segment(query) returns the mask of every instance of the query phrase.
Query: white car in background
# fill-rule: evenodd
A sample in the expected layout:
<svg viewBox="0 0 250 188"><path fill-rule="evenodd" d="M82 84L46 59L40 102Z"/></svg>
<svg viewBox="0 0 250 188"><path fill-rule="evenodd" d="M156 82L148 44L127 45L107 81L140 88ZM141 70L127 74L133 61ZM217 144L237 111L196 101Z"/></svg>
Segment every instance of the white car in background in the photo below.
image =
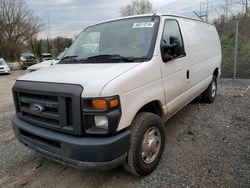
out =
<svg viewBox="0 0 250 188"><path fill-rule="evenodd" d="M40 69L49 67L56 64L60 61L63 56L65 52L65 50L63 53L62 51L56 59L48 60L42 62L31 66L26 69L30 72L36 71Z"/></svg>
<svg viewBox="0 0 250 188"><path fill-rule="evenodd" d="M3 58L0 58L0 74L10 74L10 68L9 67Z"/></svg>

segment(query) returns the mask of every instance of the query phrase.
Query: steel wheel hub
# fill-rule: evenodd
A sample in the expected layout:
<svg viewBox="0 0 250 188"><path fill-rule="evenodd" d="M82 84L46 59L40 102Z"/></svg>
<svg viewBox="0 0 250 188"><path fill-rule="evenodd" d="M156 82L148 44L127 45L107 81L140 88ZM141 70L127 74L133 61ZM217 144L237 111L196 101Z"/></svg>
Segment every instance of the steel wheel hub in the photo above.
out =
<svg viewBox="0 0 250 188"><path fill-rule="evenodd" d="M156 158L160 150L161 144L161 135L159 129L156 127L152 127L147 130L148 131L144 134L143 141L141 147L141 154L143 162L147 164L152 163Z"/></svg>
<svg viewBox="0 0 250 188"><path fill-rule="evenodd" d="M212 97L214 98L216 94L216 86L215 81L213 81L212 86Z"/></svg>

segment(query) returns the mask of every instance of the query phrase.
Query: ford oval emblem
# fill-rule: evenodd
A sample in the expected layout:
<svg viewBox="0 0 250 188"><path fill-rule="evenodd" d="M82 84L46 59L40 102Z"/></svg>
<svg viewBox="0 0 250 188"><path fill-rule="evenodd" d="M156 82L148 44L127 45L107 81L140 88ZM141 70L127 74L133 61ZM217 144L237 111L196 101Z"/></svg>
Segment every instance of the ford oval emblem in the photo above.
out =
<svg viewBox="0 0 250 188"><path fill-rule="evenodd" d="M31 104L30 106L30 110L33 112L38 114L43 112L45 109L42 105L38 104Z"/></svg>

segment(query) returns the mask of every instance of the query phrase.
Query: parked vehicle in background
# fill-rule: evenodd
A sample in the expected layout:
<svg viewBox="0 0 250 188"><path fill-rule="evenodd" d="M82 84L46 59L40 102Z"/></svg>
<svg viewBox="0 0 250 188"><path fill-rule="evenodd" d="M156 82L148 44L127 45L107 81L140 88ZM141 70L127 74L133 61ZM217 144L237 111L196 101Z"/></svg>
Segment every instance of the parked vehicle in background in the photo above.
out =
<svg viewBox="0 0 250 188"><path fill-rule="evenodd" d="M164 123L192 100L201 95L204 102L211 103L215 100L217 89L217 80L221 72L221 45L216 29L213 25L200 21L185 17L169 15L154 15L128 17L112 20L94 25L85 29L74 42L57 65L50 68L27 74L17 79L13 87L13 96L17 113L12 120L12 124L16 137L24 144L57 161L79 167L96 167L109 169L123 164L128 171L135 175L146 176L156 168L161 158L165 143L165 134ZM85 46L97 43L96 51Z"/></svg>
<svg viewBox="0 0 250 188"><path fill-rule="evenodd" d="M43 53L42 56L42 61L53 60L53 56L49 53Z"/></svg>
<svg viewBox="0 0 250 188"><path fill-rule="evenodd" d="M65 54L65 50L64 52L61 52L56 59L49 60L45 61L42 62L31 66L26 69L31 72L36 71L40 69L49 67L58 63L64 55Z"/></svg>
<svg viewBox="0 0 250 188"><path fill-rule="evenodd" d="M9 74L10 72L10 68L9 67L3 58L0 58L0 74Z"/></svg>
<svg viewBox="0 0 250 188"><path fill-rule="evenodd" d="M22 53L20 59L20 65L23 70L30 66L38 63L39 62L35 55L33 53L27 52L29 53Z"/></svg>

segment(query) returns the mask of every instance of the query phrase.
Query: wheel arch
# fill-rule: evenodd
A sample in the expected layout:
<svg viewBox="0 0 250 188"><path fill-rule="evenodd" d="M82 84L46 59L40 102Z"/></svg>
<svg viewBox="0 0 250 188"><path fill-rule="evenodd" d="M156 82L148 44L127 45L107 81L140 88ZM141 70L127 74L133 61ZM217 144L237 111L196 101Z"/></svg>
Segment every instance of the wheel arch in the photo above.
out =
<svg viewBox="0 0 250 188"><path fill-rule="evenodd" d="M218 67L214 70L213 75L214 76L217 78L219 77L219 68Z"/></svg>
<svg viewBox="0 0 250 188"><path fill-rule="evenodd" d="M162 119L164 114L161 103L159 100L154 100L152 101L151 101L141 107L137 112L135 116L139 113L142 112L150 112L155 114L161 117Z"/></svg>

